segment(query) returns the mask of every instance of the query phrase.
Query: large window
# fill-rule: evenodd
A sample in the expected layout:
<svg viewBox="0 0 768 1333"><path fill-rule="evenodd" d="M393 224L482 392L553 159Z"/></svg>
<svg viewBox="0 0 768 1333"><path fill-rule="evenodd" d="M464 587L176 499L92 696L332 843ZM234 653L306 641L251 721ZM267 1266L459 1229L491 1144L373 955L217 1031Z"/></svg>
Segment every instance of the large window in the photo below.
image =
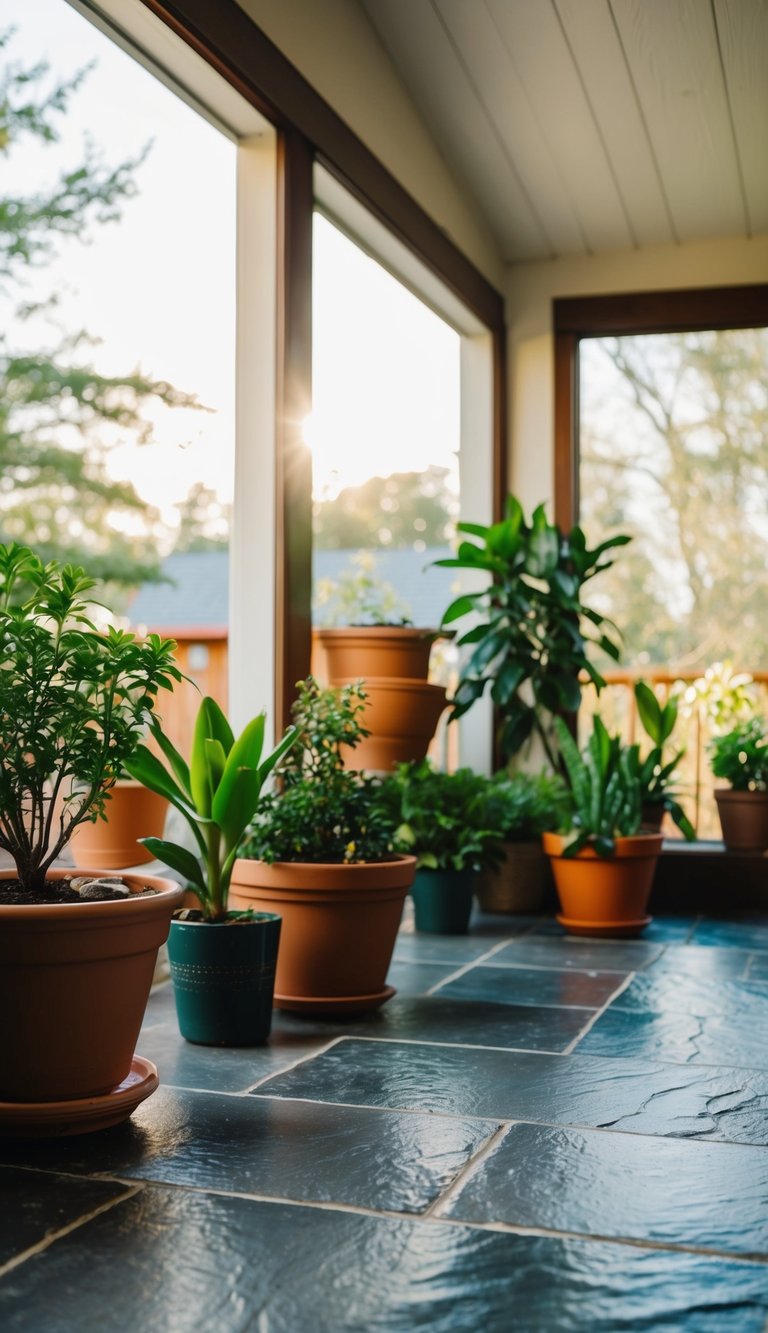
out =
<svg viewBox="0 0 768 1333"><path fill-rule="evenodd" d="M612 689L601 698L600 709L632 736L637 731L630 684L638 675L650 679L660 694L676 693L682 718L675 742L688 750L681 776L701 836L717 836L718 823L712 805L706 743L731 708L744 707L745 676L754 707L762 706L768 673L768 288L738 288L556 302L559 517L568 523L578 516L592 542L622 531L634 539L594 585L594 604L617 623L625 641L621 668L604 662ZM596 706L588 691L587 708Z"/></svg>

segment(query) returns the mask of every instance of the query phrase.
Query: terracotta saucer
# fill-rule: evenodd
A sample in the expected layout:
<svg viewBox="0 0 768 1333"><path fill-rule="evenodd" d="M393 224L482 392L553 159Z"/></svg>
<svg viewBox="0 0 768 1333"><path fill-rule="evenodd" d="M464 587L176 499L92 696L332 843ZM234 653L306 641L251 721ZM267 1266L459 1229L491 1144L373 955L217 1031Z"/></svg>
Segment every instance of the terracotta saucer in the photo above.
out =
<svg viewBox="0 0 768 1333"><path fill-rule="evenodd" d="M51 1102L0 1102L0 1137L30 1138L57 1137L88 1133L115 1125L128 1118L141 1102L157 1089L159 1081L156 1065L144 1058L134 1054L129 1074L123 1082L106 1094L89 1098Z"/></svg>
<svg viewBox="0 0 768 1333"><path fill-rule="evenodd" d="M630 937L639 933L654 919L650 915L634 920L617 922L613 923L604 921L593 923L579 919L573 920L558 914L555 919L571 934L613 938Z"/></svg>
<svg viewBox="0 0 768 1333"><path fill-rule="evenodd" d="M367 1012L377 1008L395 995L396 991L393 986L386 986L382 991L359 996L325 997L293 997L274 994L274 1006L284 1011L320 1015L350 1015Z"/></svg>

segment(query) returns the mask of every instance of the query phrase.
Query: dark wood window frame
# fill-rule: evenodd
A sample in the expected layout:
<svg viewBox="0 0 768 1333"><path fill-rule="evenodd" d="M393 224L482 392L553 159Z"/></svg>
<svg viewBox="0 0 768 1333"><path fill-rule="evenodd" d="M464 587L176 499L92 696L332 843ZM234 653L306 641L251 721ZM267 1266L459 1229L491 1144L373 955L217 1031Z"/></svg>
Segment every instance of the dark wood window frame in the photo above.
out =
<svg viewBox="0 0 768 1333"><path fill-rule="evenodd" d="M560 526L568 528L578 521L579 513L579 345L583 338L768 326L768 283L739 286L671 290L556 299L553 304L555 372L555 439L554 443L555 517Z"/></svg>
<svg viewBox="0 0 768 1333"><path fill-rule="evenodd" d="M276 511L277 515L276 725L286 725L295 682L308 674L311 642L311 474L300 464L296 423L306 415L311 398L312 168L315 160L323 165L443 282L490 332L493 345L493 508L499 518L506 492L506 422L507 418L504 298L240 7L231 0L141 0L145 5L196 51L275 126L278 134L278 323Z"/></svg>

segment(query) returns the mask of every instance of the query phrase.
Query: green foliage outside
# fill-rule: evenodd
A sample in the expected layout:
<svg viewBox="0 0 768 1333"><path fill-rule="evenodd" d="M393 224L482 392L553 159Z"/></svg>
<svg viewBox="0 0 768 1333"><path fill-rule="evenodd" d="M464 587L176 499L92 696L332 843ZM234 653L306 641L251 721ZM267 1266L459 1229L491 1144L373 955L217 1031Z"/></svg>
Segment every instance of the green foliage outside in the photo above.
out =
<svg viewBox="0 0 768 1333"><path fill-rule="evenodd" d="M358 549L380 546L395 549L414 547L421 549L446 545L452 534L456 501L446 486L447 469L432 466L422 472L394 473L386 477L371 477L361 485L344 488L334 500L316 500L314 507L314 542L319 549Z"/></svg>
<svg viewBox="0 0 768 1333"><path fill-rule="evenodd" d="M171 688L182 675L173 663L174 642L150 635L142 641L113 627L101 632L90 619L91 591L96 583L79 567L42 562L33 550L13 543L0 546L0 736L0 847L13 857L22 886L27 890L41 890L48 871L80 822L103 813L108 793L135 748L150 719L158 691Z"/></svg>
<svg viewBox="0 0 768 1333"><path fill-rule="evenodd" d="M126 202L136 193L136 173L145 154L111 168L103 163L94 149L87 147L80 162L34 194L12 194L0 187L0 291L6 329L16 329L16 346L9 332L0 334L0 536L33 543L43 559L62 558L85 563L95 577L128 586L159 575L154 551L158 517L129 483L112 480L105 466L106 442L128 438L140 445L151 440L151 427L142 410L153 401L170 407L198 405L193 397L137 371L122 375L100 375L87 358L93 340L83 331L57 337L47 346L30 350L23 345L25 326L42 308L26 299L26 279L58 254L63 246L83 243L95 228L117 221ZM12 33L0 34L0 50L7 58L0 75L0 162L31 144L56 144L71 100L87 75L87 69L49 89L48 68L44 63L27 70L12 62ZM128 535L128 522L140 519L141 535ZM54 309L53 297L44 308Z"/></svg>

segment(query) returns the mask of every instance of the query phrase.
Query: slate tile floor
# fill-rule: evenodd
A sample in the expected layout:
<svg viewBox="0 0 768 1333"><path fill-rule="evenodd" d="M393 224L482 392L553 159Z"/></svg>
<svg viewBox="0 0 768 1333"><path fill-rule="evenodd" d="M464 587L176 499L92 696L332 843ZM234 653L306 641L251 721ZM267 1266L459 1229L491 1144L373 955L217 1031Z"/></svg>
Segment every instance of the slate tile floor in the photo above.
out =
<svg viewBox="0 0 768 1333"><path fill-rule="evenodd" d="M126 1124L96 1135L40 1143L0 1142L0 1328L35 1332L310 1333L434 1330L438 1333L669 1330L691 1333L765 1333L768 1313L768 918L753 914L729 919L659 918L638 942L565 938L551 919L476 918L467 937L418 937L406 918L389 978L399 994L376 1015L340 1023L277 1014L268 1046L240 1051L193 1047L179 1039L169 986L153 993L138 1050L158 1064L163 1086Z"/></svg>

